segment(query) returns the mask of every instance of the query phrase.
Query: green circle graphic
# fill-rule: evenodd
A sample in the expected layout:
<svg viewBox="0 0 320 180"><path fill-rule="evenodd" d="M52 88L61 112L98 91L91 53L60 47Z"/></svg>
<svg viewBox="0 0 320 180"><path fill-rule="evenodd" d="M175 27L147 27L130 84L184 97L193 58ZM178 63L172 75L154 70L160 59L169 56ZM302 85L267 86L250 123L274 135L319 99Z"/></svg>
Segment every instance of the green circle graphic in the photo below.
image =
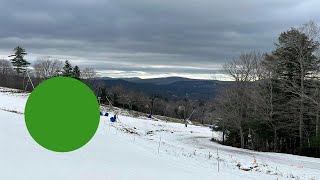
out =
<svg viewBox="0 0 320 180"><path fill-rule="evenodd" d="M99 105L94 94L89 87L88 87L80 81L72 78L62 77L57 77L45 81L35 88L29 97L25 109L25 120L27 128L31 136L38 144L47 149L57 152L69 152L80 148L90 141L90 140L94 135L98 127L100 115L99 114Z"/></svg>

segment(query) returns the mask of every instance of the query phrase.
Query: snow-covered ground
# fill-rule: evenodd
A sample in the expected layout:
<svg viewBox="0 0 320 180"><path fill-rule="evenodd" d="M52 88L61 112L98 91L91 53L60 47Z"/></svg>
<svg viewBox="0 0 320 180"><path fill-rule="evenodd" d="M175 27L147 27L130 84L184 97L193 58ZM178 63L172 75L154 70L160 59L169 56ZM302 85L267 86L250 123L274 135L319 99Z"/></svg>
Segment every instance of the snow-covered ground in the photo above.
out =
<svg viewBox="0 0 320 180"><path fill-rule="evenodd" d="M211 137L218 138L221 134L217 132L211 132L209 128L189 125L186 129L183 124L150 120L144 117L136 118L120 115L117 123L110 123L109 117L102 117L97 133L87 145L77 151L66 153L57 153L49 151L41 147L31 138L25 126L23 113L28 94L18 93L6 88L0 88L0 180L23 179L41 180L62 179L101 179L105 180L122 179L188 179L192 180L199 179L230 179L234 180L241 179L304 179L313 180L320 179L320 159L304 157L275 153L264 153L224 146L210 141ZM218 159L219 161L219 173L218 170ZM243 171L250 168L250 171Z"/></svg>
<svg viewBox="0 0 320 180"><path fill-rule="evenodd" d="M0 110L16 111L17 112L21 114L25 111L24 110L25 104L29 94L24 93L20 93L20 92L21 91L12 89L0 87Z"/></svg>

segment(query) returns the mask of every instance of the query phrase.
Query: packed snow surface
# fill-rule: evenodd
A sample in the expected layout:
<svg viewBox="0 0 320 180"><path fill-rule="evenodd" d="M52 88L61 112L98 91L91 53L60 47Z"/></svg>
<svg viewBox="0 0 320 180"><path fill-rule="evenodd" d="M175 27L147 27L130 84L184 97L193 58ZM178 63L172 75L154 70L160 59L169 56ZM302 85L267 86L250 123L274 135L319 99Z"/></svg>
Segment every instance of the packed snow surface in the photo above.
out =
<svg viewBox="0 0 320 180"><path fill-rule="evenodd" d="M221 135L219 132L213 132L207 127L190 125L186 128L183 124L166 122L159 120L152 120L144 117L134 118L127 115L119 115L118 122L110 123L110 117L101 117L98 131L90 142L81 149L67 153L58 153L47 150L38 145L31 137L26 129L23 113L28 94L5 88L0 88L0 180L51 180L62 179L66 180L89 179L107 180L120 179L166 179L202 180L223 179L241 180L248 179L297 179L316 180L320 178L320 159L276 153L265 153L246 150L220 145L210 140L212 138L219 139Z"/></svg>

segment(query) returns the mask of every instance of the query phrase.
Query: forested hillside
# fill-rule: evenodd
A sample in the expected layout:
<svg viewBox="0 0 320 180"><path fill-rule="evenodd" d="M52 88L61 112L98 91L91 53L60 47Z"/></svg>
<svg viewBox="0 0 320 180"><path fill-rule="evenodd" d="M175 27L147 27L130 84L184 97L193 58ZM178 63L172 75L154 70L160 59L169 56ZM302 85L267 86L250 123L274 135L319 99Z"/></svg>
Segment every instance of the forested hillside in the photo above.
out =
<svg viewBox="0 0 320 180"><path fill-rule="evenodd" d="M274 50L270 53L262 53L252 52L243 54L238 58L224 65L226 71L233 79L235 83L223 94L217 102L216 111L219 116L218 120L219 128L228 135L225 144L263 151L283 152L304 155L315 156L319 156L320 139L319 128L320 123L319 119L320 105L319 93L320 87L319 74L320 66L319 45L318 39L319 33L319 28L312 21L299 28L292 28L280 34Z"/></svg>

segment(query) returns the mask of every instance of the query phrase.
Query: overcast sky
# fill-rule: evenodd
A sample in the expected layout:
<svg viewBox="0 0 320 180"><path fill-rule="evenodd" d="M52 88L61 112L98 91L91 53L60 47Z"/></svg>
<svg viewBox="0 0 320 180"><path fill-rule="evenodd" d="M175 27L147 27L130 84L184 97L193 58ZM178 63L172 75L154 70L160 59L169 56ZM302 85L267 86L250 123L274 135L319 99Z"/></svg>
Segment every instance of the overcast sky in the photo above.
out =
<svg viewBox="0 0 320 180"><path fill-rule="evenodd" d="M27 49L28 54L27 60L32 62L39 56L51 56L63 59L68 59L75 65L82 67L91 67L97 69L103 76L120 77L140 77L144 78L162 76L181 76L206 79L211 78L213 73L215 78L222 78L220 74L222 64L236 57L242 52L247 52L253 50L267 52L273 50L278 34L294 26L300 26L309 20L320 21L320 1L316 0L49 0L0 0L0 57L7 57L15 46L20 45Z"/></svg>

